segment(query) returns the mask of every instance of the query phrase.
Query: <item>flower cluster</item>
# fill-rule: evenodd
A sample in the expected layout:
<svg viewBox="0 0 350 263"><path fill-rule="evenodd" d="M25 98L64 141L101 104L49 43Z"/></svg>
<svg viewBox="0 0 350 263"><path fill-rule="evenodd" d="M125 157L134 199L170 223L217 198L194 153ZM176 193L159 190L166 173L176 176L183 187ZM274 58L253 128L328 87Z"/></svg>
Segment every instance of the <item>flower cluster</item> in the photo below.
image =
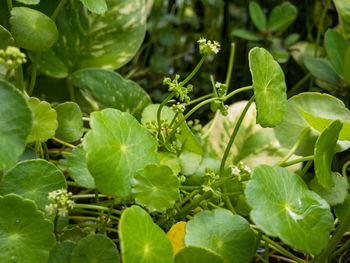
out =
<svg viewBox="0 0 350 263"><path fill-rule="evenodd" d="M220 44L216 41L207 40L203 38L202 38L198 40L199 46L200 54L207 55L214 55L218 53L220 49Z"/></svg>
<svg viewBox="0 0 350 263"><path fill-rule="evenodd" d="M175 92L176 95L175 95L181 102L184 101L187 103L190 101L190 97L187 94L193 90L193 86L190 84L186 86L188 87L183 87L181 83L178 82L180 77L180 75L176 74L175 78L172 80L169 78L168 77L164 78L163 83L163 85L167 85L169 88L167 89L171 92Z"/></svg>
<svg viewBox="0 0 350 263"><path fill-rule="evenodd" d="M178 101L177 103L172 105L172 108L175 112L182 113L185 111L185 106L184 104L180 104Z"/></svg>
<svg viewBox="0 0 350 263"><path fill-rule="evenodd" d="M232 175L235 175L239 177L240 179L242 175L252 174L252 170L246 165L244 165L241 161L237 166L235 165L230 165Z"/></svg>
<svg viewBox="0 0 350 263"><path fill-rule="evenodd" d="M45 209L48 214L53 214L56 210L59 216L64 216L68 215L68 213L69 209L73 209L75 205L74 201L70 200L71 196L72 198L72 193L64 189L61 189L50 192L48 195L48 198L51 203L48 205L46 205Z"/></svg>
<svg viewBox="0 0 350 263"><path fill-rule="evenodd" d="M0 64L4 64L9 69L13 69L17 68L21 64L26 62L26 58L25 54L20 51L17 47L9 46L5 49L7 50L0 49Z"/></svg>

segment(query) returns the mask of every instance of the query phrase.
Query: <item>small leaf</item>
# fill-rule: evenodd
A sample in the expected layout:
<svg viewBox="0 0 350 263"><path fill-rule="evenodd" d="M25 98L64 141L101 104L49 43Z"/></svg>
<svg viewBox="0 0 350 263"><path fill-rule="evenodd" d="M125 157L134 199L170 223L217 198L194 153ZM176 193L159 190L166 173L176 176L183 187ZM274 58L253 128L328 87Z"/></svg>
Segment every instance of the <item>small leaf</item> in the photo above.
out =
<svg viewBox="0 0 350 263"><path fill-rule="evenodd" d="M14 46L14 40L11 34L7 29L0 25L0 38L1 40L0 45L0 49L4 49L5 50L7 46Z"/></svg>
<svg viewBox="0 0 350 263"><path fill-rule="evenodd" d="M131 193L131 181L137 170L141 169L151 163L159 163L159 158L156 152L157 146L154 139L147 129L140 125L135 118L128 113L123 113L115 109L106 109L99 112L92 112L90 120L90 125L91 129L84 138L83 145L87 155L88 168L95 180L96 186L101 193L123 197L130 197Z"/></svg>
<svg viewBox="0 0 350 263"><path fill-rule="evenodd" d="M68 175L79 185L89 189L94 189L95 187L95 182L93 177L90 173L87 166L86 153L82 145L82 144L77 146L72 150L72 154L68 156L68 160L67 164L68 170Z"/></svg>
<svg viewBox="0 0 350 263"><path fill-rule="evenodd" d="M27 262L46 263L49 257L49 251L55 246L55 236L53 232L54 228L52 223L44 218L44 214L38 210L34 202L30 200L26 200L14 194L4 196L0 196L0 241L0 263Z"/></svg>
<svg viewBox="0 0 350 263"><path fill-rule="evenodd" d="M35 5L39 4L40 0L15 0L18 2L28 5Z"/></svg>
<svg viewBox="0 0 350 263"><path fill-rule="evenodd" d="M300 34L294 33L292 34L291 34L284 40L284 44L285 46L289 46L295 44L300 38Z"/></svg>
<svg viewBox="0 0 350 263"><path fill-rule="evenodd" d="M283 2L281 5L277 6L272 10L270 15L268 21L267 27L269 31L277 31L281 33L287 29L295 20L297 16L298 11L296 7L292 4L289 2Z"/></svg>
<svg viewBox="0 0 350 263"><path fill-rule="evenodd" d="M58 189L67 189L65 178L62 172L54 165L42 159L38 159L36 160L32 160L20 162L10 170L7 171L0 184L0 194L4 195L13 193L36 202L37 206L42 210L44 210L45 206L49 204L48 193Z"/></svg>
<svg viewBox="0 0 350 263"><path fill-rule="evenodd" d="M55 22L48 17L44 14L36 10L30 8L24 7L14 7L11 12L11 16L10 21L12 28L11 30L14 37L20 46L31 51L38 52L45 51L49 49L56 42L58 38L58 33Z"/></svg>
<svg viewBox="0 0 350 263"><path fill-rule="evenodd" d="M120 259L119 252L114 242L106 236L101 234L91 234L79 240L73 249L70 260L70 263L96 263L94 262L103 263L119 263Z"/></svg>
<svg viewBox="0 0 350 263"><path fill-rule="evenodd" d="M236 263L251 262L252 259L255 252L255 239L253 231L251 230L248 222L243 217L232 214L229 210L223 209L215 209L211 211L203 211L195 215L186 225L185 246L197 246L209 249L222 256L225 262L230 263Z"/></svg>
<svg viewBox="0 0 350 263"><path fill-rule="evenodd" d="M267 234L279 238L296 249L307 253L318 254L328 244L330 231L333 229L333 217L327 203L315 193L309 190L304 182L300 177L284 168L278 167L271 167L262 165L254 169L254 170L245 192L248 204L252 209L250 216L254 223L263 231Z"/></svg>
<svg viewBox="0 0 350 263"><path fill-rule="evenodd" d="M329 203L330 207L338 204L342 204L346 198L348 194L348 190L349 186L346 178L336 172L331 173L332 178L332 182L334 182L334 186L329 189L330 190L325 190L319 183L316 177L312 180L311 180L309 184L310 188L318 194Z"/></svg>
<svg viewBox="0 0 350 263"><path fill-rule="evenodd" d="M70 257L73 249L75 245L75 243L67 240L62 242L56 243L56 245L50 252L50 256L47 262L48 263L70 263Z"/></svg>
<svg viewBox="0 0 350 263"><path fill-rule="evenodd" d="M249 5L249 11L250 17L256 27L262 32L265 30L266 24L266 17L260 5L256 2L250 2Z"/></svg>
<svg viewBox="0 0 350 263"><path fill-rule="evenodd" d="M55 110L51 108L51 105L45 101L41 101L36 98L32 97L28 99L28 103L34 115L33 124L32 130L27 139L27 142L33 142L35 141L44 142L53 137L58 126L57 118L57 114Z"/></svg>
<svg viewBox="0 0 350 263"><path fill-rule="evenodd" d="M173 250L175 256L184 246L184 242L185 230L186 222L182 221L180 221L173 225L167 233L166 235L169 240L171 243Z"/></svg>
<svg viewBox="0 0 350 263"><path fill-rule="evenodd" d="M208 249L200 247L192 246L187 246L180 250L175 257L175 263L201 263L205 262L216 263L224 263L224 259L218 254Z"/></svg>
<svg viewBox="0 0 350 263"><path fill-rule="evenodd" d="M105 0L80 0L84 5L87 9L93 13L98 14L104 14L107 10L107 5Z"/></svg>
<svg viewBox="0 0 350 263"><path fill-rule="evenodd" d="M23 94L18 91L13 85L7 82L0 80L0 98L1 102L0 113L0 170L7 168L14 164L24 151L26 144L26 139L30 132L32 127L32 113Z"/></svg>
<svg viewBox="0 0 350 263"><path fill-rule="evenodd" d="M124 211L119 222L119 236L121 240L121 252L123 260L123 263L156 263L160 262L165 263L173 263L173 254L172 247L170 243L162 229L152 221L152 218L141 208L137 206L132 206Z"/></svg>
<svg viewBox="0 0 350 263"><path fill-rule="evenodd" d="M350 210L350 194L348 194L347 197L343 203L343 204L338 205L334 207L334 209L336 216L339 220L342 223L345 218L346 212ZM347 229L349 229L346 231L350 231L350 224Z"/></svg>
<svg viewBox="0 0 350 263"><path fill-rule="evenodd" d="M232 34L233 36L241 38L246 40L253 41L258 41L263 40L263 37L260 35L254 32L248 30L242 29L237 29L232 32Z"/></svg>
<svg viewBox="0 0 350 263"><path fill-rule="evenodd" d="M284 74L279 64L274 59L271 54L264 49L256 47L250 50L249 55L249 65L252 76L257 110L257 122L263 127L273 127L283 120L286 109L287 100L286 91L286 86L284 78Z"/></svg>
<svg viewBox="0 0 350 263"><path fill-rule="evenodd" d="M325 47L329 58L334 68L340 75L344 75L344 58L347 47L347 42L341 34L334 30L330 29L326 31L325 38Z"/></svg>
<svg viewBox="0 0 350 263"><path fill-rule="evenodd" d="M303 61L306 67L310 72L313 76L323 81L336 85L340 85L341 81L341 78L327 59L323 58L307 58Z"/></svg>
<svg viewBox="0 0 350 263"><path fill-rule="evenodd" d="M83 125L82 114L80 108L76 103L72 102L66 102L58 105L55 109L57 113L58 126L55 135L55 137L67 142L72 142L76 141L82 137L83 133Z"/></svg>

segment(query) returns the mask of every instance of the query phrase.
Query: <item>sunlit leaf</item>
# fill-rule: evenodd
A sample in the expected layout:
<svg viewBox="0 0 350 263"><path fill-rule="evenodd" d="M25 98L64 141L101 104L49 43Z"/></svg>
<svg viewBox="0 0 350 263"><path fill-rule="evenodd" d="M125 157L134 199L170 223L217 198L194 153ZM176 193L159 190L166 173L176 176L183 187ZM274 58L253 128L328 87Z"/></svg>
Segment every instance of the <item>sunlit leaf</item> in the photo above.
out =
<svg viewBox="0 0 350 263"><path fill-rule="evenodd" d="M185 230L186 222L182 221L180 221L173 225L169 230L166 235L169 240L171 243L173 250L175 256L184 246L184 242Z"/></svg>
<svg viewBox="0 0 350 263"><path fill-rule="evenodd" d="M107 10L107 5L105 0L80 0L85 6L87 9L93 13L100 14L104 14Z"/></svg>

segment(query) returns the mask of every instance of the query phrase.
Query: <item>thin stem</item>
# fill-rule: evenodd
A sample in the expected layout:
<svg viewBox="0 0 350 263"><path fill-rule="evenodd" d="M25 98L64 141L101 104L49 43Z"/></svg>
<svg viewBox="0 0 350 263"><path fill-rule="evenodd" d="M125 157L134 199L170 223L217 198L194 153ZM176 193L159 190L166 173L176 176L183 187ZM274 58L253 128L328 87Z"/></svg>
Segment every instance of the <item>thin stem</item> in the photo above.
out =
<svg viewBox="0 0 350 263"><path fill-rule="evenodd" d="M51 154L58 154L67 155L71 155L71 152L64 149L50 149L47 151Z"/></svg>
<svg viewBox="0 0 350 263"><path fill-rule="evenodd" d="M204 62L207 56L206 54L205 56L203 56L192 72L182 81L179 85L182 87L189 82L198 71Z"/></svg>
<svg viewBox="0 0 350 263"><path fill-rule="evenodd" d="M183 199L180 201L178 205L181 206L184 204L196 195L200 193L202 191L200 190L196 190L192 192Z"/></svg>
<svg viewBox="0 0 350 263"><path fill-rule="evenodd" d="M214 128L218 119L220 111L218 110L217 110L213 119L208 129L205 134L204 133L202 137L201 135L202 140L209 136L212 131Z"/></svg>
<svg viewBox="0 0 350 263"><path fill-rule="evenodd" d="M253 89L253 86L246 86L248 87L243 87L235 90L231 92L227 95L225 96L223 100L225 101L227 100L236 94L241 92Z"/></svg>
<svg viewBox="0 0 350 263"><path fill-rule="evenodd" d="M158 131L159 135L161 132L161 112L163 108L168 102L168 101L172 99L176 94L177 93L173 92L169 94L161 103L157 110L157 117Z"/></svg>
<svg viewBox="0 0 350 263"><path fill-rule="evenodd" d="M100 216L100 212L93 211L81 209L76 209L75 207L74 212L87 214L96 215ZM110 214L110 218L111 218L117 221L119 220L119 218L115 216L111 215Z"/></svg>
<svg viewBox="0 0 350 263"><path fill-rule="evenodd" d="M30 85L28 91L28 95L30 96L33 92L35 86L37 74L37 62L40 56L40 53L36 53L38 54L35 54L32 66L31 77Z"/></svg>
<svg viewBox="0 0 350 263"><path fill-rule="evenodd" d="M105 232L108 222L114 206L115 200L116 199L113 199L110 207L108 211L108 213L106 217L105 216L104 221L101 231L104 235L105 233Z"/></svg>
<svg viewBox="0 0 350 263"><path fill-rule="evenodd" d="M69 216L69 219L80 220L88 220L99 221L99 219L95 217L78 216Z"/></svg>
<svg viewBox="0 0 350 263"><path fill-rule="evenodd" d="M13 7L12 2L12 0L7 0L7 4L8 6L9 12L11 12Z"/></svg>
<svg viewBox="0 0 350 263"><path fill-rule="evenodd" d="M300 158L287 162L286 162L279 166L283 167L287 167L301 162L309 161L314 159L314 155L310 155L312 156L308 156Z"/></svg>
<svg viewBox="0 0 350 263"><path fill-rule="evenodd" d="M225 83L227 87L231 84L230 83L232 73L233 63L235 59L235 53L236 47L235 43L231 43L230 58L228 64L227 70Z"/></svg>
<svg viewBox="0 0 350 263"><path fill-rule="evenodd" d="M310 128L308 127L306 127L302 132L298 138L296 142L286 155L278 162L273 166L282 166L295 152L298 149L302 142L305 136L310 132Z"/></svg>
<svg viewBox="0 0 350 263"><path fill-rule="evenodd" d="M95 198L95 194L83 194L79 195L74 195L73 194L72 199L76 199L91 198ZM99 196L100 198L107 197L109 196L101 194Z"/></svg>
<svg viewBox="0 0 350 263"><path fill-rule="evenodd" d="M305 175L312 164L313 163L313 159L311 160L309 160L305 165L302 170L298 175L299 175L302 179L304 175Z"/></svg>
<svg viewBox="0 0 350 263"><path fill-rule="evenodd" d="M83 121L90 122L90 118L88 117L82 117Z"/></svg>
<svg viewBox="0 0 350 263"><path fill-rule="evenodd" d="M74 86L72 82L68 77L67 80L67 84L70 97L70 100L74 102L75 100Z"/></svg>
<svg viewBox="0 0 350 263"><path fill-rule="evenodd" d="M75 146L71 144L57 138L56 137L52 137L53 140L59 143L68 147L73 148L71 149L75 148Z"/></svg>
<svg viewBox="0 0 350 263"><path fill-rule="evenodd" d="M345 175L346 179L348 177L347 174L347 168L348 168L350 164L350 160L349 160L346 162L345 163L342 168L342 173L344 177Z"/></svg>
<svg viewBox="0 0 350 263"><path fill-rule="evenodd" d="M66 0L61 0L57 7L56 8L51 16L51 19L53 20L57 19L56 18L59 14L62 8L65 4L68 1Z"/></svg>
<svg viewBox="0 0 350 263"><path fill-rule="evenodd" d="M191 100L191 101L183 105L187 106L190 105L191 105L206 99L211 97L214 95L211 93L209 94L207 94L203 96L196 99Z"/></svg>
<svg viewBox="0 0 350 263"><path fill-rule="evenodd" d="M84 204L78 203L80 204L75 204L75 207L78 208L93 209L105 211L108 211L109 209L108 207L98 206L99 205ZM113 212L119 215L123 212L115 209L112 209L112 213Z"/></svg>
<svg viewBox="0 0 350 263"><path fill-rule="evenodd" d="M67 185L70 186L76 187L83 188L83 187L74 182L70 181L66 181Z"/></svg>
<svg viewBox="0 0 350 263"><path fill-rule="evenodd" d="M316 38L315 47L314 57L316 57L317 56L318 48L320 41L321 35L323 30L324 22L326 15L328 9L330 5L332 0L327 0L326 4L321 14L320 20L319 24Z"/></svg>

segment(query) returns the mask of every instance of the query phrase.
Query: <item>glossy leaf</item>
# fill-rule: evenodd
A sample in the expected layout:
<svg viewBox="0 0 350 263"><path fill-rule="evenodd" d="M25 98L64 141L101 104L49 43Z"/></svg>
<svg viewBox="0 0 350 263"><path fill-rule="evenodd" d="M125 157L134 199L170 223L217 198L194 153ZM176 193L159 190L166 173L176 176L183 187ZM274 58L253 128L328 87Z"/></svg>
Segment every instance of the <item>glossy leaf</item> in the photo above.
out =
<svg viewBox="0 0 350 263"><path fill-rule="evenodd" d="M314 161L315 171L316 177L321 186L328 190L335 185L331 174L331 165L333 160L338 139L339 133L342 127L341 121L336 120L331 123L328 127L324 129L318 138L315 145L314 154Z"/></svg>
<svg viewBox="0 0 350 263"><path fill-rule="evenodd" d="M104 14L107 10L107 5L105 0L80 0L85 6L87 9L93 13L100 14Z"/></svg>
<svg viewBox="0 0 350 263"><path fill-rule="evenodd" d="M64 78L79 69L95 67L114 70L119 68L127 63L135 54L144 38L146 27L146 10L144 0L121 1L117 0L106 0L108 10L102 15L92 14L86 11L83 5L77 1L64 7L55 21L59 32L59 38L57 42L51 49L40 56L38 67L43 73L56 78ZM94 3L98 1L89 0L90 3Z"/></svg>
<svg viewBox="0 0 350 263"><path fill-rule="evenodd" d="M281 167L273 167L261 165L254 170L245 192L248 204L252 209L250 216L254 223L263 231L267 234L279 238L286 243L301 251L316 254L320 253L323 248L327 245L329 238L329 234L333 227L333 217L327 203L315 193L309 190L303 180L297 175Z"/></svg>
<svg viewBox="0 0 350 263"><path fill-rule="evenodd" d="M225 262L229 263L233 263L237 262L241 263L246 262L251 262L252 259L255 252L255 239L253 231L251 230L248 222L242 217L232 214L229 210L223 209L216 209L211 211L203 211L195 215L186 225L185 246L197 246L209 249L222 256Z"/></svg>
<svg viewBox="0 0 350 263"><path fill-rule="evenodd" d="M0 45L0 49L6 49L7 46L14 46L14 40L11 34L7 29L0 25L0 38L1 40Z"/></svg>
<svg viewBox="0 0 350 263"><path fill-rule="evenodd" d="M311 189L321 196L321 197L327 201L330 206L333 206L338 204L342 204L346 198L348 194L349 185L346 178L339 174L340 173L333 172L331 175L332 179L332 183L333 181L335 185L328 190L325 189L321 186L316 178L310 181L309 185Z"/></svg>
<svg viewBox="0 0 350 263"><path fill-rule="evenodd" d="M150 212L163 212L167 209L172 208L174 205L176 200L180 198L179 187L180 183L178 178L174 175L172 170L167 166L162 166L151 164L140 170L138 170L132 182L132 193L135 198L136 203L146 206Z"/></svg>
<svg viewBox="0 0 350 263"><path fill-rule="evenodd" d="M18 91L13 85L7 82L0 80L0 98L2 105L0 109L0 170L7 168L14 164L23 152L24 152L26 144L26 139L30 132L32 127L32 113L23 94Z"/></svg>
<svg viewBox="0 0 350 263"><path fill-rule="evenodd" d="M58 126L57 115L56 110L52 109L50 104L45 101L41 101L36 98L32 97L28 99L28 103L34 115L33 124L32 130L27 139L27 142L33 142L35 141L44 142L53 137Z"/></svg>
<svg viewBox="0 0 350 263"><path fill-rule="evenodd" d="M249 5L249 11L250 17L256 27L262 32L265 30L266 24L266 17L260 5L256 2L250 2Z"/></svg>
<svg viewBox="0 0 350 263"><path fill-rule="evenodd" d="M28 199L35 201L38 207L43 210L45 209L45 205L49 204L48 196L49 192L59 189L66 189L67 187L63 173L53 164L41 159L25 161L19 163L6 173L0 184L0 194L4 195L13 193Z"/></svg>
<svg viewBox="0 0 350 263"><path fill-rule="evenodd" d="M170 243L162 229L152 221L152 218L141 208L137 206L132 206L124 211L119 222L119 236L121 240L121 252L123 260L123 263L156 263L160 262L165 263L173 263L173 254L172 247Z"/></svg>
<svg viewBox="0 0 350 263"><path fill-rule="evenodd" d="M39 3L41 1L39 0L15 0L18 2L28 5L35 5Z"/></svg>
<svg viewBox="0 0 350 263"><path fill-rule="evenodd" d="M258 41L263 40L263 37L260 35L254 32L248 30L242 29L237 29L232 32L232 34L233 36L241 38L246 40L253 41Z"/></svg>
<svg viewBox="0 0 350 263"><path fill-rule="evenodd" d="M175 257L175 263L201 263L205 262L216 263L223 263L225 262L222 257L218 254L206 248L193 246L187 246L180 250Z"/></svg>
<svg viewBox="0 0 350 263"><path fill-rule="evenodd" d="M12 194L5 196L0 196L0 241L0 262L5 263L21 262L22 263L30 263L34 262L39 263L46 263L49 257L49 253L51 249L55 244L55 236L53 232L54 228L52 223L44 218L44 214L38 210L34 202L30 200L26 200L14 194Z"/></svg>
<svg viewBox="0 0 350 263"><path fill-rule="evenodd" d="M304 63L306 67L310 72L313 76L323 81L336 85L340 85L341 81L341 77L339 75L328 60L324 58L308 58L304 60Z"/></svg>
<svg viewBox="0 0 350 263"><path fill-rule="evenodd" d="M50 256L48 261L46 262L49 263L70 263L70 257L73 249L75 245L75 243L67 240L62 242L56 243L55 247L50 251Z"/></svg>
<svg viewBox="0 0 350 263"><path fill-rule="evenodd" d="M12 34L16 40L16 41L21 47L31 51L38 52L45 51L51 48L58 38L58 33L57 28L55 22L44 14L36 10L30 8L24 7L14 7L11 12L11 16L10 21Z"/></svg>
<svg viewBox="0 0 350 263"><path fill-rule="evenodd" d="M272 10L270 15L268 19L267 27L269 31L277 31L281 33L282 32L286 30L295 20L297 16L298 11L296 7L292 4L289 2L283 2L281 5L277 6Z"/></svg>
<svg viewBox="0 0 350 263"><path fill-rule="evenodd" d="M134 176L136 171L143 168L150 163L159 163L159 158L156 153L157 147L156 143L154 139L147 129L140 125L135 118L128 113L123 113L115 109L106 109L99 112L92 112L90 120L90 127L92 128L85 137L83 143L87 156L88 169L95 179L96 187L101 193L113 195L117 195L121 197L130 197L131 193L131 180Z"/></svg>
<svg viewBox="0 0 350 263"><path fill-rule="evenodd" d="M119 252L114 242L106 236L101 234L91 234L79 240L76 245L73 249L70 260L70 263L96 263L94 262L103 263L119 263L120 259Z"/></svg>
<svg viewBox="0 0 350 263"><path fill-rule="evenodd" d="M350 207L350 194L348 194L347 197L343 203L343 204L338 205L334 207L334 209L336 216L339 220L341 222L343 222L345 216L347 211L349 211ZM350 231L350 226L348 226L348 230L346 231Z"/></svg>
<svg viewBox="0 0 350 263"><path fill-rule="evenodd" d="M83 134L83 124L82 113L79 106L73 102L66 102L58 105L55 109L57 113L58 126L55 135L55 137L67 142L73 142L79 140Z"/></svg>
<svg viewBox="0 0 350 263"><path fill-rule="evenodd" d="M95 187L95 182L93 177L89 171L87 166L86 153L82 145L77 145L72 151L72 153L73 154L69 155L67 164L68 168L68 175L79 185L89 189L94 189Z"/></svg>
<svg viewBox="0 0 350 263"><path fill-rule="evenodd" d="M329 122L322 122L322 129L328 126L332 120L339 120L345 123L350 123L350 112L345 107L344 103L333 96L326 94L307 92L295 96L289 99L287 105L287 111L283 121L275 127L274 131L277 138L282 146L289 149L295 144L302 131L307 127L314 128L308 122L304 119L305 113L303 115L302 111L317 117L329 120ZM298 155L306 156L314 154L314 149L315 143L320 133L316 129L312 129L304 138L296 153ZM343 151L350 147L350 143L345 141L338 141L338 145L336 151ZM318 118L315 123L321 123Z"/></svg>
<svg viewBox="0 0 350 263"><path fill-rule="evenodd" d="M341 34L334 30L330 29L326 31L325 38L325 46L327 53L334 68L340 75L344 75L344 58L346 50L348 45L347 42Z"/></svg>
<svg viewBox="0 0 350 263"><path fill-rule="evenodd" d="M264 49L256 47L250 50L249 55L249 65L252 76L257 110L257 123L264 127L273 127L277 124L282 121L286 110L286 103L287 98L286 93L286 86L284 78L284 74L280 66L274 59L271 54Z"/></svg>
<svg viewBox="0 0 350 263"><path fill-rule="evenodd" d="M132 113L135 117L139 119L144 108L151 103L150 97L148 95L137 83L130 80L125 80L122 76L115 72L101 69L86 69L75 72L72 76L72 78L74 85L87 90L98 102L102 104L102 107L109 107Z"/></svg>
<svg viewBox="0 0 350 263"><path fill-rule="evenodd" d="M173 250L175 256L184 246L184 242L185 230L186 222L184 221L180 221L173 225L169 230L166 235L169 240L171 243Z"/></svg>

